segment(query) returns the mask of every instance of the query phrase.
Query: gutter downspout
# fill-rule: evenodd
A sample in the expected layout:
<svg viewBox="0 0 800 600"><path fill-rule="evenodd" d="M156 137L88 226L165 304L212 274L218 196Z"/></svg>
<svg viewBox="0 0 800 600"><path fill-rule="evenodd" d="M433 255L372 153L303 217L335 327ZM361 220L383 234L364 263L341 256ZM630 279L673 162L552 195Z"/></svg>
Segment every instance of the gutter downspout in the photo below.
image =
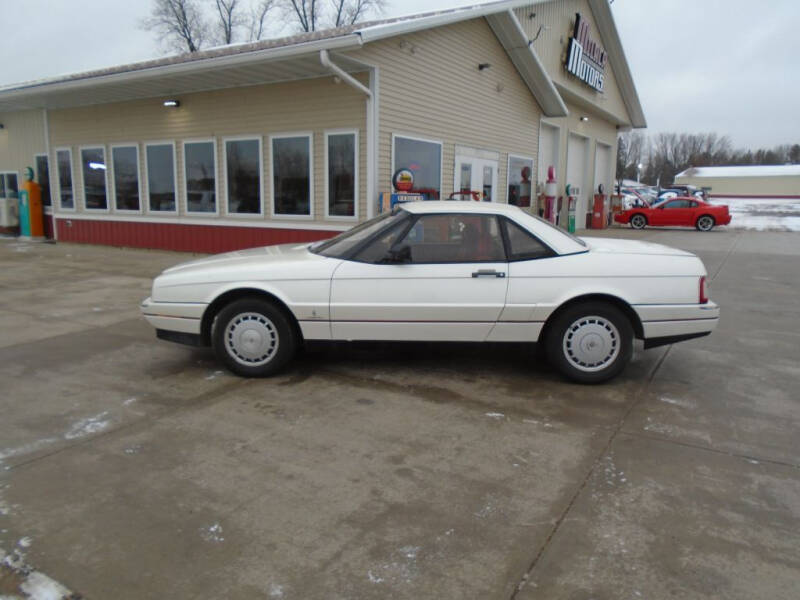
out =
<svg viewBox="0 0 800 600"><path fill-rule="evenodd" d="M366 218L373 218L377 201L376 156L376 141L375 130L377 119L377 104L375 96L371 88L375 87L375 78L374 69L370 69L370 89L360 82L331 61L329 52L323 48L320 52L320 61L323 66L346 83L366 96L366 130L367 154L366 161L367 169Z"/></svg>

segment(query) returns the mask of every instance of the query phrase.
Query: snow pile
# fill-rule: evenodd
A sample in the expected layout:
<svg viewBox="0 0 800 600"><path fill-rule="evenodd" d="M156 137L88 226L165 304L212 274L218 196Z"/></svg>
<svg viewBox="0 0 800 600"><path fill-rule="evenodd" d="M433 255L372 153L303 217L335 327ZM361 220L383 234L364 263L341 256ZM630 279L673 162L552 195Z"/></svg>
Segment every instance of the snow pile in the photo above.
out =
<svg viewBox="0 0 800 600"><path fill-rule="evenodd" d="M727 228L763 231L800 231L800 199L731 198L715 197L709 201L713 204L727 204L733 220Z"/></svg>

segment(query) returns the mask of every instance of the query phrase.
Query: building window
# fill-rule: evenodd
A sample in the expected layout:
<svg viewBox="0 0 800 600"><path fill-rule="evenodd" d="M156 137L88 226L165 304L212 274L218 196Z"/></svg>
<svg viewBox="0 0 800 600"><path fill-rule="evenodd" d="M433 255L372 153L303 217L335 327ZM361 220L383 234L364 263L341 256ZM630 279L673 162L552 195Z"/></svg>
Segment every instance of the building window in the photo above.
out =
<svg viewBox="0 0 800 600"><path fill-rule="evenodd" d="M174 213L177 209L175 187L175 172L174 145L171 143L147 144L145 154L147 178L148 204L149 211L156 212L166 211Z"/></svg>
<svg viewBox="0 0 800 600"><path fill-rule="evenodd" d="M507 203L518 206L527 207L531 206L531 184L533 172L533 159L517 156L509 155L508 160L508 184Z"/></svg>
<svg viewBox="0 0 800 600"><path fill-rule="evenodd" d="M116 146L111 148L112 158L113 183L115 210L123 211L140 211L140 203L139 172L138 146Z"/></svg>
<svg viewBox="0 0 800 600"><path fill-rule="evenodd" d="M217 213L216 198L216 156L215 143L211 141L195 141L193 142L184 142L184 169L187 212L196 213Z"/></svg>
<svg viewBox="0 0 800 600"><path fill-rule="evenodd" d="M35 155L36 179L41 188L42 201L44 206L51 206L50 178L49 177L49 165L48 156L44 154Z"/></svg>
<svg viewBox="0 0 800 600"><path fill-rule="evenodd" d="M353 217L357 216L358 176L357 132L343 132L343 133L326 133L326 185L327 215L333 217Z"/></svg>
<svg viewBox="0 0 800 600"><path fill-rule="evenodd" d="M106 179L106 172L105 149L101 147L90 147L80 149L81 161L81 170L83 181L83 191L84 207L89 210L108 210Z"/></svg>
<svg viewBox="0 0 800 600"><path fill-rule="evenodd" d="M7 172L3 173L0 173L0 198L14 199L18 199L19 195L18 190L18 180L17 173L11 172Z"/></svg>
<svg viewBox="0 0 800 600"><path fill-rule="evenodd" d="M261 167L262 163L260 139L236 139L225 141L225 168L227 203L227 213L232 214L262 214L261 187Z"/></svg>
<svg viewBox="0 0 800 600"><path fill-rule="evenodd" d="M60 208L69 210L74 209L74 203L72 173L72 158L70 149L62 149L56 151Z"/></svg>
<svg viewBox="0 0 800 600"><path fill-rule="evenodd" d="M273 176L272 182L273 210L275 215L298 216L312 216L311 200L312 196L311 163L311 135L301 135L303 136L271 137Z"/></svg>
<svg viewBox="0 0 800 600"><path fill-rule="evenodd" d="M399 136L394 136L393 143L393 173L400 169L408 169L414 174L414 181L411 193L423 194L426 200L439 200L441 190L441 177L442 143Z"/></svg>

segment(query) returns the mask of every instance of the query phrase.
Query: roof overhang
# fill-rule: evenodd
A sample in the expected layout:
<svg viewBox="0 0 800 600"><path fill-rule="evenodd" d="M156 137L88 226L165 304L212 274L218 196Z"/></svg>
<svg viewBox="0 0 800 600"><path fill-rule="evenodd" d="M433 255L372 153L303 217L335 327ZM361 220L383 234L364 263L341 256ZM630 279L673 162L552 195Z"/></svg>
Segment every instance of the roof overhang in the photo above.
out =
<svg viewBox="0 0 800 600"><path fill-rule="evenodd" d="M320 63L319 50L340 51L356 49L362 46L360 35L353 33L344 36L261 50L134 69L127 71L50 81L34 82L0 90L0 112L42 108L53 109L152 98L159 98L195 92L328 76L332 73ZM365 71L364 65L337 55L337 65L347 72Z"/></svg>
<svg viewBox="0 0 800 600"><path fill-rule="evenodd" d="M643 110L623 48L608 0L587 0L594 17L600 35L602 39L624 103L631 121L632 128L645 128L647 125Z"/></svg>
<svg viewBox="0 0 800 600"><path fill-rule="evenodd" d="M523 80L540 105L545 116L552 117L560 117L568 115L568 109L538 57L533 50L526 35L513 10L507 10L503 12L487 15L486 19L498 39L508 54Z"/></svg>

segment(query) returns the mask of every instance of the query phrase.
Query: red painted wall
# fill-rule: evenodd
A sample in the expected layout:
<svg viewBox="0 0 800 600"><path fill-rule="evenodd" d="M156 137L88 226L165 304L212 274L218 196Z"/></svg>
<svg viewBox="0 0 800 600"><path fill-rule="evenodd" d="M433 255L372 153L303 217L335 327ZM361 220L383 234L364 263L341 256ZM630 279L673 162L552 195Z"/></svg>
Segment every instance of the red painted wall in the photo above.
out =
<svg viewBox="0 0 800 600"><path fill-rule="evenodd" d="M114 246L144 248L205 253L215 253L273 244L310 242L331 237L340 232L333 231L228 226L194 225L167 223L155 223L97 220L83 220L73 217L56 219L59 241L98 244Z"/></svg>

